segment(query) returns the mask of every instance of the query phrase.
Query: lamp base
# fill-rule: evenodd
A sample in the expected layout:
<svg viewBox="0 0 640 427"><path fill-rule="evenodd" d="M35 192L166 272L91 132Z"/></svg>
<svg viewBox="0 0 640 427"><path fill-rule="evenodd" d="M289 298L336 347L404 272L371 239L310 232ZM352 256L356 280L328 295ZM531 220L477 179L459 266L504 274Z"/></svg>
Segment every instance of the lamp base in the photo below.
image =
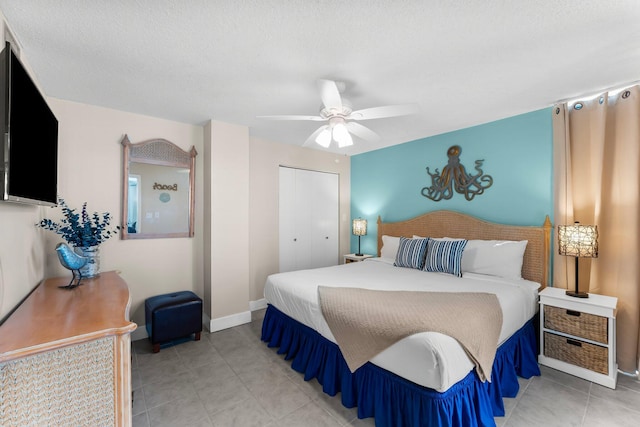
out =
<svg viewBox="0 0 640 427"><path fill-rule="evenodd" d="M584 292L579 292L566 290L566 295L569 296L579 298L588 298L589 296L589 294Z"/></svg>
<svg viewBox="0 0 640 427"><path fill-rule="evenodd" d="M353 255L357 256L363 256L363 254L361 253L357 253Z"/></svg>

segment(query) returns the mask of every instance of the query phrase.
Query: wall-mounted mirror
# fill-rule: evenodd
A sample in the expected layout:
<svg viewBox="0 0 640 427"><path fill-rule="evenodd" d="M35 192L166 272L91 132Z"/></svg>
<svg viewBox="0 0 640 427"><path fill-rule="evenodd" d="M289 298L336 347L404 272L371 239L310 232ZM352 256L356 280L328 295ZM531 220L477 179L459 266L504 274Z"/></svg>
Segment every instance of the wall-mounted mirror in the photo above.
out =
<svg viewBox="0 0 640 427"><path fill-rule="evenodd" d="M187 152L166 139L154 139L132 144L126 134L122 140L123 150L123 189L121 239L167 238L172 237L192 237L194 233L194 209L195 157L197 153L194 146Z"/></svg>

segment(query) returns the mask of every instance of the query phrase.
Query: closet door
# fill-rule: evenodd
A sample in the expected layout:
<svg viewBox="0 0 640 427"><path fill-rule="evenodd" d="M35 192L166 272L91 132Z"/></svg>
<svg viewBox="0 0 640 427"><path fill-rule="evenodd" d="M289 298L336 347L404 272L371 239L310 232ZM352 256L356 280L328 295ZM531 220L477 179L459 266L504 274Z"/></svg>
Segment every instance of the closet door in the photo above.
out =
<svg viewBox="0 0 640 427"><path fill-rule="evenodd" d="M296 234L296 213L295 194L296 188L295 169L280 167L279 172L279 271L282 272L295 270L297 262L296 255L298 244L298 238Z"/></svg>
<svg viewBox="0 0 640 427"><path fill-rule="evenodd" d="M279 234L280 242L279 246L280 272L320 267L338 264L338 175L284 167L280 167L279 204Z"/></svg>
<svg viewBox="0 0 640 427"><path fill-rule="evenodd" d="M311 203L312 208L311 219L311 255L313 267L323 267L339 264L339 259L338 231L339 225L338 221L339 215L339 183L337 174L313 172L313 191Z"/></svg>

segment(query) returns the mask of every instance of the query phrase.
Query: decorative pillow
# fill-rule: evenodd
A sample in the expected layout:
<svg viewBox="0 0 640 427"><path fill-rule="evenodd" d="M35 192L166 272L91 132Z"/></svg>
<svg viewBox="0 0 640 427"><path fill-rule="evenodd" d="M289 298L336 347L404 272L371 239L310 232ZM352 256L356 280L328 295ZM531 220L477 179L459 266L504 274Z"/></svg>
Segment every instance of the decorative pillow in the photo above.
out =
<svg viewBox="0 0 640 427"><path fill-rule="evenodd" d="M400 237L384 235L383 234L382 239L381 258L388 258L392 260L395 260L397 254L400 241Z"/></svg>
<svg viewBox="0 0 640 427"><path fill-rule="evenodd" d="M441 240L429 239L427 247L427 251L424 269L425 271L446 273L462 277L461 269L463 252L468 240Z"/></svg>
<svg viewBox="0 0 640 427"><path fill-rule="evenodd" d="M511 279L521 279L522 266L524 254L528 240L519 241L489 240L470 240L465 248L462 260L462 271L466 272L496 276Z"/></svg>
<svg viewBox="0 0 640 427"><path fill-rule="evenodd" d="M420 239L412 239L403 237L399 237L399 245L394 265L400 267L404 267L418 269L422 269L424 265L428 238Z"/></svg>

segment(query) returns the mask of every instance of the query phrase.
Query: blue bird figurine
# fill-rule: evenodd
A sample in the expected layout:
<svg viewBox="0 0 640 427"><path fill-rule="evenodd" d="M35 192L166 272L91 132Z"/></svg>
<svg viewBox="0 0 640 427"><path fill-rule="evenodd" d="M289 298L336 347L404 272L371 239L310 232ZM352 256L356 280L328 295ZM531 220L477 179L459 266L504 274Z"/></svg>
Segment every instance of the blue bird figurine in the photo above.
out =
<svg viewBox="0 0 640 427"><path fill-rule="evenodd" d="M80 283L82 276L80 269L88 263L89 258L76 254L66 243L59 243L55 249L61 264L72 272L72 278L68 285L64 286L60 286L60 288L68 289L72 289L80 285Z"/></svg>

